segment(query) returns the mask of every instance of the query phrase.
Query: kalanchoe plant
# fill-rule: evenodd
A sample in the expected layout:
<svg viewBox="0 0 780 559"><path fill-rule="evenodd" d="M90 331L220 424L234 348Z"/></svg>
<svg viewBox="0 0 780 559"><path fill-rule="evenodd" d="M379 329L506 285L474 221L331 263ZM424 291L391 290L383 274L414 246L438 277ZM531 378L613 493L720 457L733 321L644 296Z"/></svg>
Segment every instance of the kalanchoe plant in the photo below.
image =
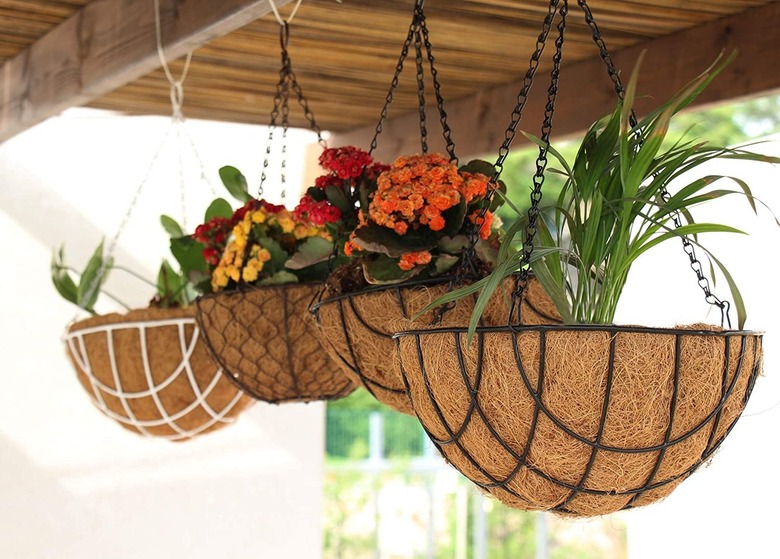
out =
<svg viewBox="0 0 780 559"><path fill-rule="evenodd" d="M493 172L493 166L487 162L476 160L460 168L453 162L438 153L399 157L391 167L376 178L376 190L365 198L358 214L358 224L345 247L346 255L359 258L366 281L373 284L396 283L415 277L430 277L444 274L452 270L457 263L463 250L469 243L468 233L470 228L478 227L476 252L487 270L492 264L495 255L496 241L493 212L502 200L501 196L493 196L494 202L480 217L489 187L489 178ZM503 182L497 188L504 189Z"/></svg>
<svg viewBox="0 0 780 559"><path fill-rule="evenodd" d="M709 201L734 196L743 197L755 213L756 200L747 184L737 177L714 174L693 177L690 173L701 165L719 159L779 163L780 159L757 154L740 148L732 149L686 138L671 144L666 136L672 117L691 103L729 62L730 58L718 61L659 107L635 124L632 116L640 64L636 66L625 92L614 112L599 119L588 130L574 161L570 164L552 147L548 152L560 164L564 185L558 199L541 207L531 268L551 298L566 323L605 324L613 321L617 306L632 265L640 255L662 242L687 237L721 272L729 285L740 328L744 325L746 314L741 294L726 267L699 242L698 234L713 232L743 233L725 224L695 222L691 213L693 208ZM481 290L477 310L485 303L501 279L517 271L523 252L511 249L513 237L521 243L527 220L522 215L509 229L492 276L440 299L435 305ZM470 325L472 334L480 316L475 312ZM676 227L673 220L678 215L682 226ZM526 135L541 146L541 139ZM719 188L709 188L717 180Z"/></svg>
<svg viewBox="0 0 780 559"><path fill-rule="evenodd" d="M257 200L246 194L246 204L228 216L218 215L197 228L193 239L201 244L202 258L206 261L209 277L209 291L218 292L253 285L273 285L322 280L328 274L328 258L333 251L333 236L324 225L327 221L318 219L323 216L320 208L312 208L304 215L297 215L280 205L272 204L264 200ZM246 192L246 179L235 167L223 167L220 171L221 178L231 193ZM334 216L333 211L325 217Z"/></svg>

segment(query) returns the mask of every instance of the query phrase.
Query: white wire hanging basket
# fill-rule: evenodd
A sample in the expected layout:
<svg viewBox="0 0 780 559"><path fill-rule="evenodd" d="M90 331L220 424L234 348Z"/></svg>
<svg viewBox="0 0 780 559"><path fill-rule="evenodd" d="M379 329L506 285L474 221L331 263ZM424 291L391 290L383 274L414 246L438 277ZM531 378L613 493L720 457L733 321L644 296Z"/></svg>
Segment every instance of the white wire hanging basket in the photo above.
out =
<svg viewBox="0 0 780 559"><path fill-rule="evenodd" d="M194 308L180 308L158 309L150 308L131 311L125 315L113 314L92 317L73 323L65 334L65 343L79 380L99 410L125 428L143 435L181 441L219 429L234 422L239 413L254 401L239 390L222 374L221 369L208 354L194 317Z"/></svg>
<svg viewBox="0 0 780 559"><path fill-rule="evenodd" d="M196 307L184 301L164 308L153 307L131 310L124 314L97 315L70 323L64 336L67 353L76 370L78 379L97 408L124 428L145 436L182 441L222 428L234 422L237 416L254 402L231 382L208 352L195 319ZM200 165L201 177L208 182L202 161L186 129L182 111L183 81L189 68L191 53L187 56L180 79L174 79L163 54L159 13L159 1L155 0L158 55L171 87L170 94L173 111L170 125L130 203L129 207L105 253L85 299L90 300L108 271L114 250L156 162L172 131L179 145L179 176L183 226L186 230L185 183L181 146L188 144Z"/></svg>

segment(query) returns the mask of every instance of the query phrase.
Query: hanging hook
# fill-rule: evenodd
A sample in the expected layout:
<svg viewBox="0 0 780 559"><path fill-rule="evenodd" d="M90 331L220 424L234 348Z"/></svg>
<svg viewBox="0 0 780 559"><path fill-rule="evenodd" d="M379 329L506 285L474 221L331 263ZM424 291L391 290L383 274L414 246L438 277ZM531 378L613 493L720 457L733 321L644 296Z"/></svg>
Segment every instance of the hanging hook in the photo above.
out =
<svg viewBox="0 0 780 559"><path fill-rule="evenodd" d="M289 43L289 22L283 22L280 27L280 44L283 51L286 51Z"/></svg>
<svg viewBox="0 0 780 559"><path fill-rule="evenodd" d="M156 43L158 56L167 79L170 85L170 96L173 112L173 116L179 118L182 116L181 108L183 103L183 84L188 73L192 57L192 51L187 53L185 63L181 75L178 80L174 78L165 57L162 42L161 17L160 0L154 0L155 8Z"/></svg>

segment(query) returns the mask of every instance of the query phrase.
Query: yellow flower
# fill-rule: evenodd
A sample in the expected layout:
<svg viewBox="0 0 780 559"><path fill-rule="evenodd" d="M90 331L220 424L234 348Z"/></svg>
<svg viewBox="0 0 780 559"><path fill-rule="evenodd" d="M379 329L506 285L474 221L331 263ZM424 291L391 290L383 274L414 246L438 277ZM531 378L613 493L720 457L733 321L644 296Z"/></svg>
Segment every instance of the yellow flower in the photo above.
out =
<svg viewBox="0 0 780 559"><path fill-rule="evenodd" d="M296 228L296 224L289 212L285 210L276 215L276 220L279 225L284 233L289 233L293 232Z"/></svg>
<svg viewBox="0 0 780 559"><path fill-rule="evenodd" d="M249 264L242 270L242 278L245 282L250 283L256 281L258 277L260 270L256 267Z"/></svg>

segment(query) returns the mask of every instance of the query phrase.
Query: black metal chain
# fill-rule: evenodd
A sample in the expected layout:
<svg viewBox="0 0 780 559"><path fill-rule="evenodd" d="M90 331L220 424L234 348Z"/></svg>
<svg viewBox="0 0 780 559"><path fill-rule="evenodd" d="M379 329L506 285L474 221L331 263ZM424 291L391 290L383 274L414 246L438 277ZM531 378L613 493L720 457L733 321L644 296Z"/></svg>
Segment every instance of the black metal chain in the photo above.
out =
<svg viewBox="0 0 780 559"><path fill-rule="evenodd" d="M421 149L421 153L428 154L426 105L425 94L425 76L423 62L424 62L422 50L422 35L419 28L415 30L414 41L415 52L416 74L418 102Z"/></svg>
<svg viewBox="0 0 780 559"><path fill-rule="evenodd" d="M550 0L548 12L543 21L541 30L536 42L535 50L530 59L528 69L525 74L521 88L516 99L516 105L510 116L510 122L505 132L505 137L498 154L493 173L489 181L486 195L479 213L470 225L467 234L469 240L454 278L449 285L451 290L462 283L465 278L476 273L475 258L480 226L484 221L511 146L514 139L538 69L561 0Z"/></svg>
<svg viewBox="0 0 780 559"><path fill-rule="evenodd" d="M274 99L274 105L270 115L269 132L258 192L258 199L263 197L263 189L267 174L275 130L281 114L282 139L281 152L281 193L282 199L286 198L287 139L289 124L289 99L291 90L295 92L298 103L302 108L310 129L316 133L319 144L324 148L328 147L305 97L294 72L288 50L289 38L289 23L285 22L280 28L281 66Z"/></svg>
<svg viewBox="0 0 780 559"><path fill-rule="evenodd" d="M527 221L518 276L515 290L512 295L512 304L510 310L509 321L511 325L513 316L517 311L518 315L517 325L521 323L520 311L521 307L519 303L526 287L530 271L530 264L534 246L534 242L538 229L537 225L547 162L547 158L559 85L563 46L565 38L566 21L568 13L568 0L563 0L559 13L561 18L557 27L558 33L555 43L556 50L552 58L553 66L550 75L550 83L541 132L541 144L536 162L536 171L533 177L533 188L530 195L531 205L527 214Z"/></svg>
<svg viewBox="0 0 780 559"><path fill-rule="evenodd" d="M414 10L413 18L401 51L394 75L376 126L374 135L369 145L369 154L373 154L378 144L378 137L382 133L384 124L389 114L389 107L392 102L399 83L399 79L404 67L404 63L414 42L416 58L418 98L420 116L421 142L423 153L427 153L428 149L427 140L427 118L425 112L423 57L422 52L424 48L429 65L437 101L437 108L447 151L451 160L457 164L451 130L447 122L447 115L444 109L444 102L434 56L423 8L424 0L416 0Z"/></svg>
<svg viewBox="0 0 780 559"><path fill-rule="evenodd" d="M450 160L456 164L458 163L458 159L455 153L455 145L452 136L452 131L447 121L447 114L444 107L444 99L441 90L441 84L438 75L438 71L435 65L435 59L424 13L420 10L419 16L421 21L420 29L422 33L424 46L426 51L437 104L437 108L446 145L446 150L450 156Z"/></svg>
<svg viewBox="0 0 780 559"><path fill-rule="evenodd" d="M684 234L681 238L684 251L689 259L691 268L697 277L697 282L704 294L707 303L720 309L721 315L721 324L727 323L731 327L729 313L730 305L729 301L720 299L712 293L709 279L704 273L703 267L696 254L694 246ZM578 4L585 14L585 20L591 31L592 38L598 48L600 56L606 66L608 74L614 86L615 91L619 99L624 100L624 89L620 77L596 22L586 0L578 0ZM679 211L675 210L669 213L676 229L683 226L682 217ZM662 185L660 196L664 203L668 203L671 197L666 187ZM629 123L634 129L638 124L636 116L632 110ZM637 139L640 146L643 141L641 130L637 130Z"/></svg>

